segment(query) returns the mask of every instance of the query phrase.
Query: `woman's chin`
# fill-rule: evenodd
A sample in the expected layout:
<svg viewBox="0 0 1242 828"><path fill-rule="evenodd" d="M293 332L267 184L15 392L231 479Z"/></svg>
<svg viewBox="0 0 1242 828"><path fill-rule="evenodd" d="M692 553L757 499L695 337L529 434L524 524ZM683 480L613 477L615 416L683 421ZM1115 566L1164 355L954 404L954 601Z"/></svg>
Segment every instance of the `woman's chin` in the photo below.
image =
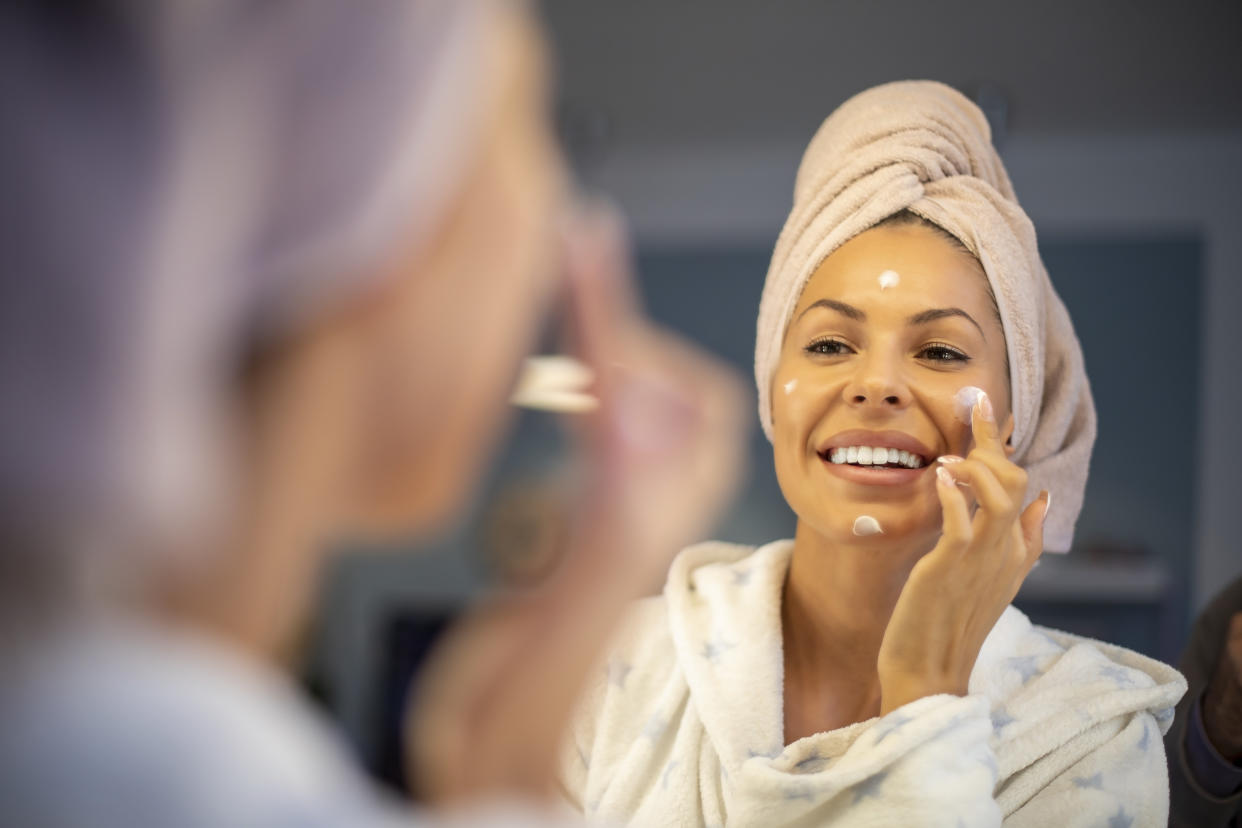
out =
<svg viewBox="0 0 1242 828"><path fill-rule="evenodd" d="M878 508L862 505L848 510L840 510L833 514L813 517L810 521L800 517L800 524L805 524L827 540L835 544L871 544L877 546L900 546L905 548L934 542L940 531L939 515L932 516L928 519L913 519L908 509Z"/></svg>

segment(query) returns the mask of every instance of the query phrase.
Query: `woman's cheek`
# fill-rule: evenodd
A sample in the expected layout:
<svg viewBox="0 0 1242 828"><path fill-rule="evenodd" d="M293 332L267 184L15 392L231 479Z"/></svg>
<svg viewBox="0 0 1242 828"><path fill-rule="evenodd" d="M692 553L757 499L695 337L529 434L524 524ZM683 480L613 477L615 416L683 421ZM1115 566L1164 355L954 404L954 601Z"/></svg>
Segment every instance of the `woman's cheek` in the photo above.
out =
<svg viewBox="0 0 1242 828"><path fill-rule="evenodd" d="M808 433L808 422L809 416L805 400L797 392L799 378L779 375L774 383L772 398L774 439L787 455L795 456L802 453L797 447L805 445Z"/></svg>

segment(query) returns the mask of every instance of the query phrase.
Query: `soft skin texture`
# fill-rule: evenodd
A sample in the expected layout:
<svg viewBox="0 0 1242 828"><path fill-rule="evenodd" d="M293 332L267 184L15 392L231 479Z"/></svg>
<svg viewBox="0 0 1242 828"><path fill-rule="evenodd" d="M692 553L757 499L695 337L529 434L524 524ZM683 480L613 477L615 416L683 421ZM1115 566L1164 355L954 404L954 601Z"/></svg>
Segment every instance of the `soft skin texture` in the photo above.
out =
<svg viewBox="0 0 1242 828"><path fill-rule="evenodd" d="M1021 512L1025 473L1008 460L1013 421L1008 411L1004 338L978 262L940 233L918 224L875 227L843 245L820 266L804 290L784 345L774 383L798 382L795 394L773 396L774 456L782 491L799 519L783 608L786 668L785 723L787 740L839 727L935 693L963 693L980 645L1042 549L1038 533L1046 501L1042 497ZM927 466L896 486L843 477L820 456L840 433L858 430L899 433L920 443ZM955 395L966 384L988 391L968 427L955 417ZM852 529L859 514L873 515L885 532L859 538ZM890 269L903 273L902 289L882 291L873 274ZM875 444L880 439L845 439L845 444ZM964 486L951 485L940 465Z"/></svg>
<svg viewBox="0 0 1242 828"><path fill-rule="evenodd" d="M853 428L900 430L921 441L937 457L946 454L964 456L970 447L970 428L954 418L954 396L966 384L987 390L1008 436L1012 429L1004 364L1004 335L988 297L986 279L975 259L931 230L919 226L877 227L853 239L824 261L803 291L782 349L774 386L797 382L793 394L772 394L776 468L783 495L798 516L826 538L847 539L856 514L872 514L888 532L929 549L940 532L940 509L929 473L918 483L926 497L916 497L905 487L860 487L826 474L816 450L832 435ZM907 325L907 317L933 308L964 309L983 329L960 317L948 317L918 326ZM882 290L874 277L878 263L904 274L900 291ZM846 303L867 315L863 323L815 303L824 298ZM954 361L950 348L970 358L969 362Z"/></svg>
<svg viewBox="0 0 1242 828"><path fill-rule="evenodd" d="M984 113L959 91L932 81L901 81L877 86L855 95L832 112L809 143L797 170L791 209L778 237L760 298L755 341L755 370L761 422L769 439L773 439L771 393L785 337L807 283L828 256L860 234L904 212L918 216L943 229L982 262L1004 327L1012 375L1010 405L1015 417L1014 455L1029 475L1028 500L1044 489L1057 490L1044 530L1048 551L1067 552L1081 505L1096 428L1094 408L1074 327L1040 260L1034 227L1020 205L994 146Z"/></svg>

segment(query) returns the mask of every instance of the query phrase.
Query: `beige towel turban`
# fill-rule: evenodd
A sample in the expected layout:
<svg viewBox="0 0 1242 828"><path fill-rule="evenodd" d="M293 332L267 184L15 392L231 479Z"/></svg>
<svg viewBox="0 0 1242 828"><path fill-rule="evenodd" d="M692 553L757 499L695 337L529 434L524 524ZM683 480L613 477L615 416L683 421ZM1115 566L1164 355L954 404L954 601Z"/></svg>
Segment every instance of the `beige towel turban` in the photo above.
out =
<svg viewBox="0 0 1242 828"><path fill-rule="evenodd" d="M905 208L955 235L980 260L995 294L1007 342L1015 429L1015 459L1029 474L1028 499L1045 488L1053 495L1044 538L1048 551L1068 551L1082 503L1097 420L1078 342L1065 307L1054 290L1038 253L1034 227L1020 206L991 140L989 127L980 109L953 88L935 82L909 81L877 86L846 101L822 124L806 151L796 177L793 207L777 241L760 302L755 362L760 418L766 434L771 438L770 386L788 323L804 285L823 260L844 242Z"/></svg>

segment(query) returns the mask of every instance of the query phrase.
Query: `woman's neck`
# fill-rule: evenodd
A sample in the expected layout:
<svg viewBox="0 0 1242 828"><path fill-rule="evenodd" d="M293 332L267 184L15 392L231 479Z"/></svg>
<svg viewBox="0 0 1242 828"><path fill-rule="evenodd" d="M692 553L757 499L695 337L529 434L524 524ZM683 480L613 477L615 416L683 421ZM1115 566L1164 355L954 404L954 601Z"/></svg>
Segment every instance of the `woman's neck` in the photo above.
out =
<svg viewBox="0 0 1242 828"><path fill-rule="evenodd" d="M910 571L925 550L907 540L898 542L875 536L849 539L829 539L799 520L781 608L785 679L785 715L787 743L819 731L834 729L878 714L880 703L877 658L889 620Z"/></svg>

